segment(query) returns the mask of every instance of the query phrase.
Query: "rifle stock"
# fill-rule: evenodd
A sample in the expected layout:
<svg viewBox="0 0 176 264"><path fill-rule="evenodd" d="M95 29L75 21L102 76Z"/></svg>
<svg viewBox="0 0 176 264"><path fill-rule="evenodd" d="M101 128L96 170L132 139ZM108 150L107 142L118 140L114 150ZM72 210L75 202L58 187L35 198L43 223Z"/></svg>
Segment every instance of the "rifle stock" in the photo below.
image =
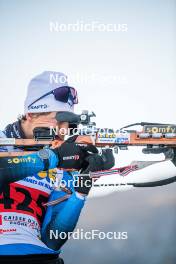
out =
<svg viewBox="0 0 176 264"><path fill-rule="evenodd" d="M171 136L169 137L164 134L153 133L152 135L147 135L150 136L146 138L147 134L142 132L127 132L111 133L107 134L98 132L94 136L86 135L82 136L82 135L78 136L75 142L79 144L86 145L92 144L98 147L108 147L112 148L116 146L123 149L125 147L131 146L158 147L166 147L166 146L174 148L176 147L176 135ZM42 148L47 146L51 148L56 148L65 142L64 141L58 140L43 140L39 141L34 139L22 139L0 138L0 146L12 146L19 151L7 152L1 152L0 157L5 157L22 156L30 154Z"/></svg>

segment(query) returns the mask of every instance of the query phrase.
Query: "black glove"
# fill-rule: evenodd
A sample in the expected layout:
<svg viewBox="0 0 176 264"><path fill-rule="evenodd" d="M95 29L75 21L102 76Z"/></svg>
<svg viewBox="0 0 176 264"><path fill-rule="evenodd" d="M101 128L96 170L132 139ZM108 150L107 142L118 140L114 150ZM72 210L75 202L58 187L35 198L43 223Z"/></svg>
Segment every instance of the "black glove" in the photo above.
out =
<svg viewBox="0 0 176 264"><path fill-rule="evenodd" d="M115 161L112 150L110 149L104 149L103 151L102 149L102 154L89 154L89 156L85 158L85 160L87 163L88 164L85 163L86 167L83 168L82 173L83 174L88 174L89 172L93 172L103 170L107 170L113 167L115 163ZM89 176L81 176L81 174L78 178L78 183L76 187L75 186L75 191L76 191L83 194L88 194L92 186L93 181L92 180Z"/></svg>
<svg viewBox="0 0 176 264"><path fill-rule="evenodd" d="M79 170L85 167L87 163L85 160L89 155L93 153L97 153L98 151L96 147L92 145L86 146L87 147L77 145L76 143L70 141L66 141L58 148L53 149L53 150L58 157L59 158L59 162L58 167L68 169L74 169Z"/></svg>

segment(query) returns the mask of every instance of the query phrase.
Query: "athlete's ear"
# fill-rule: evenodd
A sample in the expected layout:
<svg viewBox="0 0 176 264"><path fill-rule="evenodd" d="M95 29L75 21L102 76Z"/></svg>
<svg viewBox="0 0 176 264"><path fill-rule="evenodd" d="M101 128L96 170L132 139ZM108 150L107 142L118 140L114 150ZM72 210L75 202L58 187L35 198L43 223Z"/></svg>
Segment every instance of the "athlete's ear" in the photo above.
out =
<svg viewBox="0 0 176 264"><path fill-rule="evenodd" d="M26 120L31 121L33 116L32 113L27 113L26 116Z"/></svg>

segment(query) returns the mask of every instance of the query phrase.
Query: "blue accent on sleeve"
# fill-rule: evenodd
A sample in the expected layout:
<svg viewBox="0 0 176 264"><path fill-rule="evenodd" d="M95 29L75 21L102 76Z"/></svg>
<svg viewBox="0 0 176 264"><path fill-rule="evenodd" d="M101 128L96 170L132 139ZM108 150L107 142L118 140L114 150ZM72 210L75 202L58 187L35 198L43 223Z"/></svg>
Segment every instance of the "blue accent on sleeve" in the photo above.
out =
<svg viewBox="0 0 176 264"><path fill-rule="evenodd" d="M42 159L38 154L38 152L35 152L35 153L23 156L13 157L0 158L0 185L2 181L3 183L8 182L13 182L21 180L28 176L33 175L43 170L44 168L44 163ZM58 159L57 157L53 151L49 149L47 149L49 156L49 169L51 169L56 168L56 167L58 163ZM13 160L17 160L20 162L13 162Z"/></svg>
<svg viewBox="0 0 176 264"><path fill-rule="evenodd" d="M50 230L52 230L54 234L58 234L62 232L68 233L73 231L78 221L80 214L85 202L85 198L83 199L78 198L74 192L69 199L59 204L53 206L49 206L46 213L42 227L41 233L42 235L42 239L47 246L54 249L55 250L59 249L63 244L64 242L66 242L59 238L55 239L53 235L51 240L50 237ZM59 198L65 195L65 192L59 191L54 190L51 195L49 201L51 201ZM71 176L67 173L66 175L65 173L65 178L70 179Z"/></svg>
<svg viewBox="0 0 176 264"><path fill-rule="evenodd" d="M58 213L58 209L57 204L53 209L53 215L55 215L55 217L50 224L50 228L54 231L55 230L60 230L60 232L66 231L64 232L71 231L69 232L73 231L73 230L76 225L82 209L84 205L85 201L85 199L79 199L74 193L67 201L65 205L62 210Z"/></svg>

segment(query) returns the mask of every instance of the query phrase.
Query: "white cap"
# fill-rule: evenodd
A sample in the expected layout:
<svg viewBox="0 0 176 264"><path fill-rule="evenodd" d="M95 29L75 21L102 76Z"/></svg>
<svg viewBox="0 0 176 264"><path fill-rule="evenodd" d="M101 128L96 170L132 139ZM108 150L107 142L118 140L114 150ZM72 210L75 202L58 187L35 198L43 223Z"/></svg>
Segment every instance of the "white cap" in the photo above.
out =
<svg viewBox="0 0 176 264"><path fill-rule="evenodd" d="M70 106L69 103L64 103L56 100L53 94L48 95L33 104L32 103L39 98L49 92L57 88L64 86L68 86L67 77L64 73L58 72L46 71L39 75L38 75L31 80L28 86L26 100L25 98L24 109L24 113L37 113L58 111L65 111L74 112L74 106Z"/></svg>

